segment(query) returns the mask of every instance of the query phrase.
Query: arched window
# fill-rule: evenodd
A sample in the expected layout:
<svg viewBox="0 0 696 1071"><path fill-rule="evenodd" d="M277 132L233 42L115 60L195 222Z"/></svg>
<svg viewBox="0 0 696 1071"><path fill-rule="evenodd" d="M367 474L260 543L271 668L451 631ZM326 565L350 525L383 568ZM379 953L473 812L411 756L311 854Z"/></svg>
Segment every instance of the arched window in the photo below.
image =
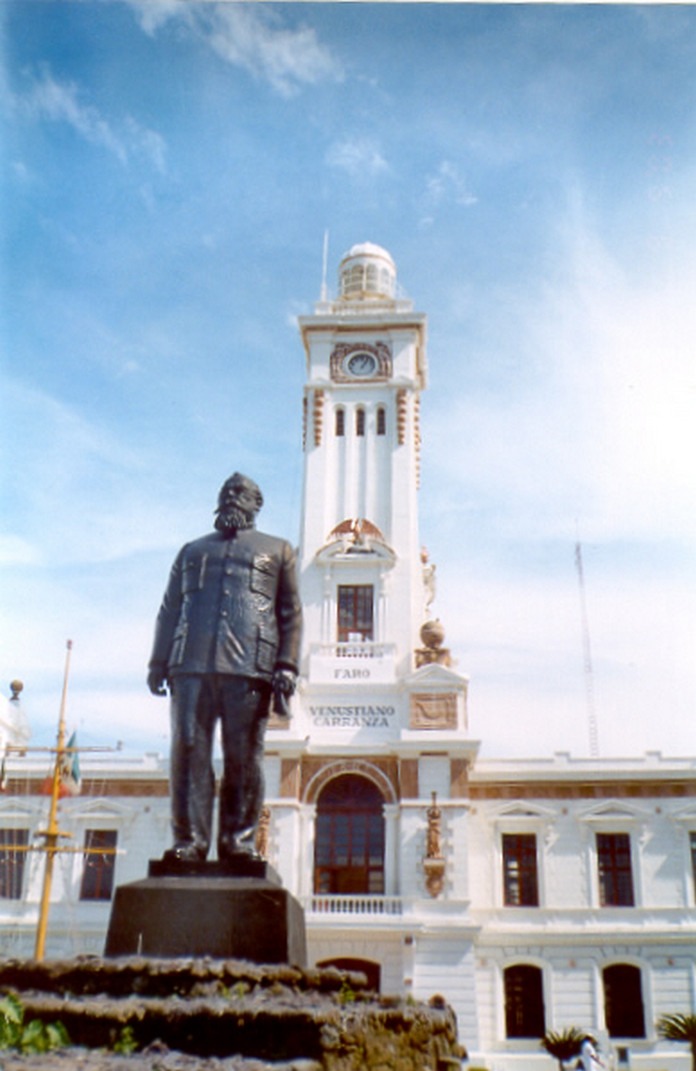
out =
<svg viewBox="0 0 696 1071"><path fill-rule="evenodd" d="M615 964L603 969L603 978L606 1026L610 1037L631 1038L645 1038L645 1021L640 968L629 964Z"/></svg>
<svg viewBox="0 0 696 1071"><path fill-rule="evenodd" d="M378 407L376 417L377 417L376 424L377 435L382 436L386 434L386 411L384 406Z"/></svg>
<svg viewBox="0 0 696 1071"><path fill-rule="evenodd" d="M317 894L384 894L384 870L385 826L383 812L384 799L376 786L366 778L346 773L330 781L320 794L317 804L315 837L314 888Z"/></svg>
<svg viewBox="0 0 696 1071"><path fill-rule="evenodd" d="M356 436L365 436L365 410L362 408L356 408Z"/></svg>
<svg viewBox="0 0 696 1071"><path fill-rule="evenodd" d="M345 436L345 410L341 407L337 407L335 411L335 436Z"/></svg>
<svg viewBox="0 0 696 1071"><path fill-rule="evenodd" d="M542 1038L545 1033L545 1019L542 972L540 968L529 965L514 965L506 969L504 973L505 1007L506 1037L511 1038Z"/></svg>

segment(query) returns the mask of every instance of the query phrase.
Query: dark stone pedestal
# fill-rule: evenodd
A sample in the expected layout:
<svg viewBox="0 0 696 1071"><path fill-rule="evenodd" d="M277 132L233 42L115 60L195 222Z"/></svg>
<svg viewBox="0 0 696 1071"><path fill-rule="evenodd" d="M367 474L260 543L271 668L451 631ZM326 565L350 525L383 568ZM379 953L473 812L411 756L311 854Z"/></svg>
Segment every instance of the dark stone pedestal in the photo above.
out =
<svg viewBox="0 0 696 1071"><path fill-rule="evenodd" d="M140 955L156 957L203 956L228 959L242 959L261 964L287 963L302 967L306 965L306 945L304 913L298 901L282 887L277 873L263 860L241 856L224 863L210 862L184 863L153 859L146 879L118 887L115 893L105 947L105 957Z"/></svg>

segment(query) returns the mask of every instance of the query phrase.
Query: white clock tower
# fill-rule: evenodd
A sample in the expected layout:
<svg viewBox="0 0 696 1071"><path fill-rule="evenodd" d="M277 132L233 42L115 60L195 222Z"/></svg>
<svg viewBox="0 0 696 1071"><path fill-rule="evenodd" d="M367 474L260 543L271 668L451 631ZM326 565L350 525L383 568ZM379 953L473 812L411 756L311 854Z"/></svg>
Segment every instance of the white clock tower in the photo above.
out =
<svg viewBox="0 0 696 1071"><path fill-rule="evenodd" d="M331 671L344 667L347 653L355 670L366 660L382 681L412 669L427 599L418 530L417 494L419 475L419 398L427 380L425 315L413 311L411 302L396 297L396 269L391 257L383 248L367 243L352 247L340 262L338 299L318 303L314 315L301 318L300 327L307 359L305 398L305 474L300 566L306 617L306 672L310 684L342 679Z"/></svg>
<svg viewBox="0 0 696 1071"><path fill-rule="evenodd" d="M431 619L435 572L420 544L418 513L420 396L427 384L426 317L398 294L395 263L383 248L367 243L352 247L340 262L337 297L323 299L299 323L307 367L304 401L304 483L299 568L305 622L300 680L290 723L273 720L267 735L267 797L269 801L269 848L288 887L305 903L310 957L314 962L356 966L386 991L430 996L435 969L442 987L444 962L449 997L470 1017L473 1006L473 932L467 917L468 773L478 749L467 733L466 678L453 669L439 622Z"/></svg>

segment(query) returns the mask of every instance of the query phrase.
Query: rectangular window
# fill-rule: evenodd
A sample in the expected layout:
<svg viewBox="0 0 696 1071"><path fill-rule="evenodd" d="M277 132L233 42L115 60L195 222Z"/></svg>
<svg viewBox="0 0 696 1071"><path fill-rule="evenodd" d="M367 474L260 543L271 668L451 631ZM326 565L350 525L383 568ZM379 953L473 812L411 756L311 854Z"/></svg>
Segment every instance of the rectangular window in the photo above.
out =
<svg viewBox="0 0 696 1071"><path fill-rule="evenodd" d="M23 879L28 852L26 850L29 840L29 829L0 829L0 897L15 900L21 899L23 890Z"/></svg>
<svg viewBox="0 0 696 1071"><path fill-rule="evenodd" d="M503 890L505 906L539 906L538 889L536 834L527 833L521 834L503 834L502 839L503 863Z"/></svg>
<svg viewBox="0 0 696 1071"><path fill-rule="evenodd" d="M631 861L631 847L629 833L599 833L596 835L600 906L634 906L634 897Z"/></svg>
<svg viewBox="0 0 696 1071"><path fill-rule="evenodd" d="M338 642L344 643L352 640L358 642L373 640L373 585L339 585L338 590Z"/></svg>
<svg viewBox="0 0 696 1071"><path fill-rule="evenodd" d="M117 830L86 829L84 845L85 851L80 896L80 900L90 900L107 901L111 899L113 888L116 856Z"/></svg>

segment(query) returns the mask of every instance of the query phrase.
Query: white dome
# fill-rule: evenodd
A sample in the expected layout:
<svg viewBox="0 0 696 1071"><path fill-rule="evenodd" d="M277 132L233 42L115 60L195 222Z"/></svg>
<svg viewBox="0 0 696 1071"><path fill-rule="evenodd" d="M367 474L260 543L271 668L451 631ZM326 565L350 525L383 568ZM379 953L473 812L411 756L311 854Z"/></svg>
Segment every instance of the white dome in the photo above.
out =
<svg viewBox="0 0 696 1071"><path fill-rule="evenodd" d="M367 242L354 245L342 258L339 267L339 284L340 298L347 301L366 300L393 300L396 292L396 268L390 253L374 243Z"/></svg>

